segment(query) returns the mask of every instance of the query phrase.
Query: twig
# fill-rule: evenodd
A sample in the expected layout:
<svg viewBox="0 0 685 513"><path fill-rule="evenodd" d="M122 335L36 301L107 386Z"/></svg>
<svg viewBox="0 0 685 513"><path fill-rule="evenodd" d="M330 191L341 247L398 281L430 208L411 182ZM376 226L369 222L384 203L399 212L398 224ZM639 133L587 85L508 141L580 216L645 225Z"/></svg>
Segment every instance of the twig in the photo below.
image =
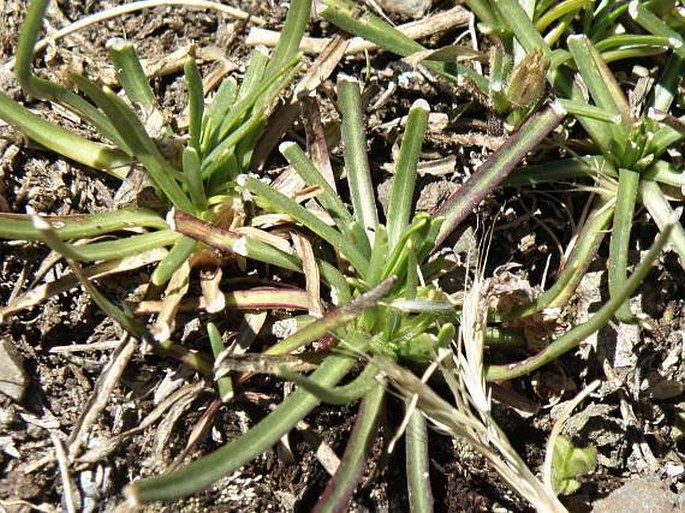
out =
<svg viewBox="0 0 685 513"><path fill-rule="evenodd" d="M63 489L63 493L67 513L76 513L76 509L73 498L73 493L68 468L67 454L61 441L56 433L51 432L51 436L55 451L55 456L58 463Z"/></svg>
<svg viewBox="0 0 685 513"><path fill-rule="evenodd" d="M408 23L397 27L400 32L413 39L419 39L460 26L469 24L470 14L464 8L457 6L451 9L415 22ZM251 46L275 46L280 36L280 32L254 27L250 31L244 44ZM323 38L303 37L300 46L301 51L308 54L320 54L327 45L331 42L331 38ZM377 48L377 45L361 38L357 37L351 39L345 53L351 55Z"/></svg>
<svg viewBox="0 0 685 513"><path fill-rule="evenodd" d="M78 344L59 346L55 346L49 349L49 353L56 354L66 354L82 352L105 351L115 349L120 346L120 341L111 340L109 341L105 341L83 344Z"/></svg>
<svg viewBox="0 0 685 513"><path fill-rule="evenodd" d="M89 430L99 415L106 406L127 365L137 348L138 342L127 334L121 340L117 349L112 355L109 364L100 375L92 393L83 411L75 425L69 439L69 456L72 460L78 455L85 441Z"/></svg>
<svg viewBox="0 0 685 513"><path fill-rule="evenodd" d="M209 0L141 0L102 11L83 18L55 32L48 37L38 41L33 49L35 53L44 50L49 44L92 25L117 17L144 9L162 6L175 5L204 9L212 9L238 19L248 19L256 25L262 25L266 23L263 19L238 9ZM13 58L5 63L6 69L13 69L16 60Z"/></svg>
<svg viewBox="0 0 685 513"><path fill-rule="evenodd" d="M75 461L80 465L88 465L97 462L111 454L121 444L129 438L143 431L159 420L165 412L177 402L189 396L195 397L206 388L206 384L202 379L195 383L184 386L169 396L152 411L146 418L142 420L138 426L105 441L80 457Z"/></svg>

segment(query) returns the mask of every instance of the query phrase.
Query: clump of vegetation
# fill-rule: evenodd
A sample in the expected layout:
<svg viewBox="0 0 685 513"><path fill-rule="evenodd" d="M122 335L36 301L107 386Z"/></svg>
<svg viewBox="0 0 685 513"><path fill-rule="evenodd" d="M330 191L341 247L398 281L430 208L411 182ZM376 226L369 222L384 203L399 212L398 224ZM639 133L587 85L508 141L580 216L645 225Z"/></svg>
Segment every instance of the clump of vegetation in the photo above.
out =
<svg viewBox="0 0 685 513"><path fill-rule="evenodd" d="M624 322L636 321L626 302L644 279L668 241L685 262L685 233L668 202L682 199L682 174L668 153L685 135L682 121L673 114L683 62L682 17L670 2L594 7L592 2L533 3L528 11L515 0L469 2L491 47L478 57L489 65L486 75L467 65L474 53L455 46L430 51L374 15L345 0L324 0L318 14L340 29L373 42L448 81L471 90L485 112L501 119L509 138L432 215L415 211L417 170L429 116L430 104L420 98L409 109L394 170L387 212L379 208L366 147L362 90L356 79L340 74L337 83L346 188L325 152L306 151L294 142L282 142L278 150L300 180L294 189L254 173L252 163L274 104L299 72L297 51L310 15L311 1L293 0L278 45L271 58L261 48L253 52L242 83L225 78L207 109L200 72L192 58L185 62L189 120L187 133L174 133L159 107L132 46L115 41L109 48L125 97L74 73L69 80L82 94L35 76L30 63L48 1L32 0L17 51L16 76L26 95L62 104L90 123L107 143L93 142L46 121L0 93L0 116L38 143L64 157L127 181L143 168L158 199L159 209L133 208L73 218L0 215L0 238L43 241L68 261L75 275L101 308L135 338L148 341L159 353L172 356L217 382L219 400L230 405L235 386L248 387L251 375L265 372L296 384L296 389L256 426L216 451L165 475L132 483L127 494L134 503L177 498L201 490L268 449L322 402L337 404L361 402L341 463L317 503L316 511L336 511L346 508L361 478L386 403L398 400L387 393L392 385L405 409L408 498L413 512L431 509L427 418L438 430L463 439L486 457L507 484L542 512L564 510L555 494L575 491L579 477L595 468L594 455L561 436L548 448L552 465L544 484L536 479L493 419L487 381L504 381L526 375L566 353L615 317ZM463 291L447 293L440 280L454 268L454 260L438 250L486 197L498 188L570 181L589 180L593 193L564 268L553 286L531 302L507 311L495 311L481 271L467 278ZM522 338L514 326L530 316L568 303L612 223L609 248L609 300L586 322L557 337L539 352L518 362L494 365L486 361L486 347L496 348L498 340ZM309 315L295 318L296 330L278 342L239 357L224 349L219 313L226 308L307 310ZM92 276L154 264L150 286L166 288L157 318L148 326L100 293L90 280ZM206 327L212 351L191 350L174 340L177 316L189 288L192 268L209 260L216 274L202 282ZM663 54L668 56L648 95L630 103L607 63ZM221 292L221 269L225 255L241 269L276 269L292 287ZM661 233L631 274L628 260L633 215L638 202L647 208ZM516 167L552 132L579 122L554 140L569 157ZM37 301L23 296L0 311L7 316ZM448 385L452 398L441 395L435 381ZM112 240L92 242L92 238L107 234ZM85 269L82 262L99 262ZM638 24L646 33L632 32Z"/></svg>

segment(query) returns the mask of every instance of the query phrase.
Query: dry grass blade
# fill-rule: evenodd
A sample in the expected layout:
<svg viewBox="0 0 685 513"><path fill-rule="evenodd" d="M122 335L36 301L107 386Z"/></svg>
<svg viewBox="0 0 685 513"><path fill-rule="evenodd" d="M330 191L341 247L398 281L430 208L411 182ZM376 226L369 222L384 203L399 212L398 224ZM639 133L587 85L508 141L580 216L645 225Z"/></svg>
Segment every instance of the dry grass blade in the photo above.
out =
<svg viewBox="0 0 685 513"><path fill-rule="evenodd" d="M79 281L74 274L70 273L54 281L37 286L17 297L4 307L0 307L0 322L10 314L35 306L50 297L69 290L79 285ZM83 269L84 276L91 280L97 278L134 270L159 261L167 254L167 249L159 248L122 259L102 262Z"/></svg>
<svg viewBox="0 0 685 513"><path fill-rule="evenodd" d="M490 412L490 394L486 387L482 356L487 308L483 296L483 279L477 277L466 294L460 335L455 354L447 350L442 350L436 362L451 390L454 398L454 406L444 399L425 383L409 371L387 360L383 361L378 365L404 397L416 400L416 406L429 420L436 429L467 442L470 447L484 456L509 487L532 504L538 512L557 513L567 511L555 495L538 480L511 445L503 431L497 426Z"/></svg>
<svg viewBox="0 0 685 513"><path fill-rule="evenodd" d="M222 311L226 306L226 298L220 288L220 284L223 276L222 268L218 267L210 271L202 272L200 278L200 282L202 294L202 298L205 303L207 313L216 313Z"/></svg>
<svg viewBox="0 0 685 513"><path fill-rule="evenodd" d="M55 456L58 464L63 490L63 495L65 506L65 510L69 513L76 513L77 509L76 508L75 492L69 472L69 464L64 446L58 435L54 431L51 434L52 441L55 449Z"/></svg>
<svg viewBox="0 0 685 513"><path fill-rule="evenodd" d="M162 307L155 323L151 329L154 339L159 342L163 342L168 340L175 328L175 320L181 303L187 292L189 287L190 265L187 259L174 274L167 286L164 300L162 302Z"/></svg>
<svg viewBox="0 0 685 513"><path fill-rule="evenodd" d="M113 452L122 444L137 434L143 432L163 417L163 416L177 401L184 401L189 397L195 397L203 391L207 389L207 385L203 380L199 380L198 382L184 386L170 395L142 420L138 426L104 441L80 457L76 461L77 464L86 466L97 462L105 458Z"/></svg>
<svg viewBox="0 0 685 513"><path fill-rule="evenodd" d="M310 355L270 355L259 353L233 354L229 348L218 357L215 366L215 380L234 372L273 374L278 375L281 369L293 372L308 372L316 369L321 359L320 355L308 356Z"/></svg>
<svg viewBox="0 0 685 513"><path fill-rule="evenodd" d="M323 316L324 310L321 302L320 287L320 275L313 249L309 240L304 236L298 233L293 233L292 238L295 249L298 256L301 260L306 283L306 287L309 297L309 313L317 318Z"/></svg>
<svg viewBox="0 0 685 513"><path fill-rule="evenodd" d="M86 441L89 430L108 403L112 393L119 381L128 363L138 347L138 341L126 334L112 355L107 366L99 376L93 391L84 408L83 412L74 426L69 439L68 453L71 461L79 455L82 447Z"/></svg>
<svg viewBox="0 0 685 513"><path fill-rule="evenodd" d="M417 21L404 24L396 27L403 34L413 39L419 39L450 30L456 27L468 25L470 18L470 13L461 6L456 6L451 9L433 15ZM246 44L252 46L275 46L281 33L253 26L247 38ZM321 54L331 42L330 38L303 37L300 47L301 52L311 54ZM371 50L376 49L377 45L361 38L355 37L350 40L345 51L348 56Z"/></svg>
<svg viewBox="0 0 685 513"><path fill-rule="evenodd" d="M317 98L307 97L303 97L301 101L303 113L303 122L306 134L307 144L312 162L333 190L337 192L337 188L334 174L330 158L326 136L321 116L320 104Z"/></svg>

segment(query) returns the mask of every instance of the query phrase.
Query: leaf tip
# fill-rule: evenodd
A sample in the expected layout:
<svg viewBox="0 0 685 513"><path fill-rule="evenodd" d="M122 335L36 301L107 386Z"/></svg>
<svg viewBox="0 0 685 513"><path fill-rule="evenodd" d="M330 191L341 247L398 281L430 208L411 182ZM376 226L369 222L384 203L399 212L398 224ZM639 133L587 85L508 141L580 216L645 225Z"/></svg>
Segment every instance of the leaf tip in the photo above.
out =
<svg viewBox="0 0 685 513"><path fill-rule="evenodd" d="M279 145L279 152L284 155L286 151L291 147L298 144L292 141L285 141Z"/></svg>
<svg viewBox="0 0 685 513"><path fill-rule="evenodd" d="M351 83L357 85L359 84L359 82L355 77L343 73L339 73L337 77L337 81L340 82L346 82Z"/></svg>
<svg viewBox="0 0 685 513"><path fill-rule="evenodd" d="M118 52L123 51L126 47L131 46L130 42L120 37L112 37L106 41L106 49L111 50Z"/></svg>
<svg viewBox="0 0 685 513"><path fill-rule="evenodd" d="M629 15L634 19L638 18L639 12L639 2L638 0L634 0L630 2L628 9Z"/></svg>
<svg viewBox="0 0 685 513"><path fill-rule="evenodd" d="M421 98L422 99L417 99L412 105L410 110L417 110L415 109L425 110L426 112L430 112L430 107L427 101L426 100Z"/></svg>

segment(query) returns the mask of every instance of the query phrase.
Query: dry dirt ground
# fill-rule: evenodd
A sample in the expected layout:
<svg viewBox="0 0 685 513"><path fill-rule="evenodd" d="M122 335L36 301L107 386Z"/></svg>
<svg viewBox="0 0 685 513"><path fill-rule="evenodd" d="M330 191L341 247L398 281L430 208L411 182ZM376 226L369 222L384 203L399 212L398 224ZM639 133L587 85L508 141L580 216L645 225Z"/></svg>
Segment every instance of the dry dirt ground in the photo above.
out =
<svg viewBox="0 0 685 513"><path fill-rule="evenodd" d="M243 399L220 408L211 426L187 455L183 451L189 437L216 397L213 388L177 364L137 350L64 481L55 456L69 447L69 437L123 333L77 288L8 318L0 324L0 340L18 354L27 389L19 401L0 395L0 511L64 511L69 501L80 511L112 511L122 500L122 489L132 480L158 473L181 459L196 457L224 444L263 417L284 395L283 385L269 378L257 379ZM583 445L594 445L599 451L598 468L566 502L572 511L637 511L636 504L665 504L659 511L676 511L675 496L685 494L685 400L682 383L685 376L685 283L682 270L674 255L665 255L641 291L643 309L654 319L654 329L633 334L628 326L613 325L577 352L542 372L499 391L506 404L497 406L498 419L532 469L538 469L544 457L544 444L555 417L565 402L594 379L604 380L601 389L572 420L571 434ZM453 158L445 176L424 176L419 200L427 211L489 153L486 117L461 117L461 107L470 101L467 91L448 91L387 56L371 54L369 69L364 58L343 61L344 71L355 74L369 73L379 90L368 119L372 164L381 182L387 178L381 167L389 161L397 134L393 123L419 95L429 99L438 124L428 137L422 160ZM75 67L104 82L112 75L104 44L112 35L134 40L143 59L159 60L193 42L208 53L201 70L207 74L220 65L239 78L249 51L243 43L250 26L210 12L162 7L111 20L68 37L42 54L36 64L54 78ZM308 429L295 431L287 441L195 497L167 505L149 506L150 511L309 511L329 477L312 452L313 439L321 438L340 455L353 415L351 408L321 408L307 419ZM0 212L66 214L97 211L115 207L116 181L64 161L29 144L20 134L0 121ZM514 272L538 284L549 258L552 270L561 256L557 241L566 244L571 232L569 217L578 212L584 200L578 192L506 191L482 206L481 224L496 223L489 270L510 262L521 264ZM436 434L431 471L437 511L527 511L526 506L505 489L477 454ZM357 511L407 511L402 445L390 456L382 449L399 417L390 407L386 423L352 507ZM66 272L65 264L52 262L48 251L40 244L0 241L0 302L4 303L32 286L34 280L53 280ZM13 54L24 10L24 1L1 1L0 58L4 64ZM53 3L46 21L53 29L116 3L88 0ZM187 99L179 70L153 79L153 87L170 113L181 113ZM605 247L574 304L578 316L595 307L604 289ZM147 277L142 270L115 280L101 280L98 285L110 298L131 299ZM242 5L278 28L286 10L264 0ZM624 492L630 506L604 498L625 482L644 475L658 482ZM44 103L29 103L33 110L78 132L85 129ZM16 100L24 100L7 66L1 66L1 88ZM134 430L174 393L181 399L142 430ZM645 248L655 235L637 218L638 242ZM331 28L316 22L310 32L319 36ZM332 84L324 83L322 95L332 95Z"/></svg>

